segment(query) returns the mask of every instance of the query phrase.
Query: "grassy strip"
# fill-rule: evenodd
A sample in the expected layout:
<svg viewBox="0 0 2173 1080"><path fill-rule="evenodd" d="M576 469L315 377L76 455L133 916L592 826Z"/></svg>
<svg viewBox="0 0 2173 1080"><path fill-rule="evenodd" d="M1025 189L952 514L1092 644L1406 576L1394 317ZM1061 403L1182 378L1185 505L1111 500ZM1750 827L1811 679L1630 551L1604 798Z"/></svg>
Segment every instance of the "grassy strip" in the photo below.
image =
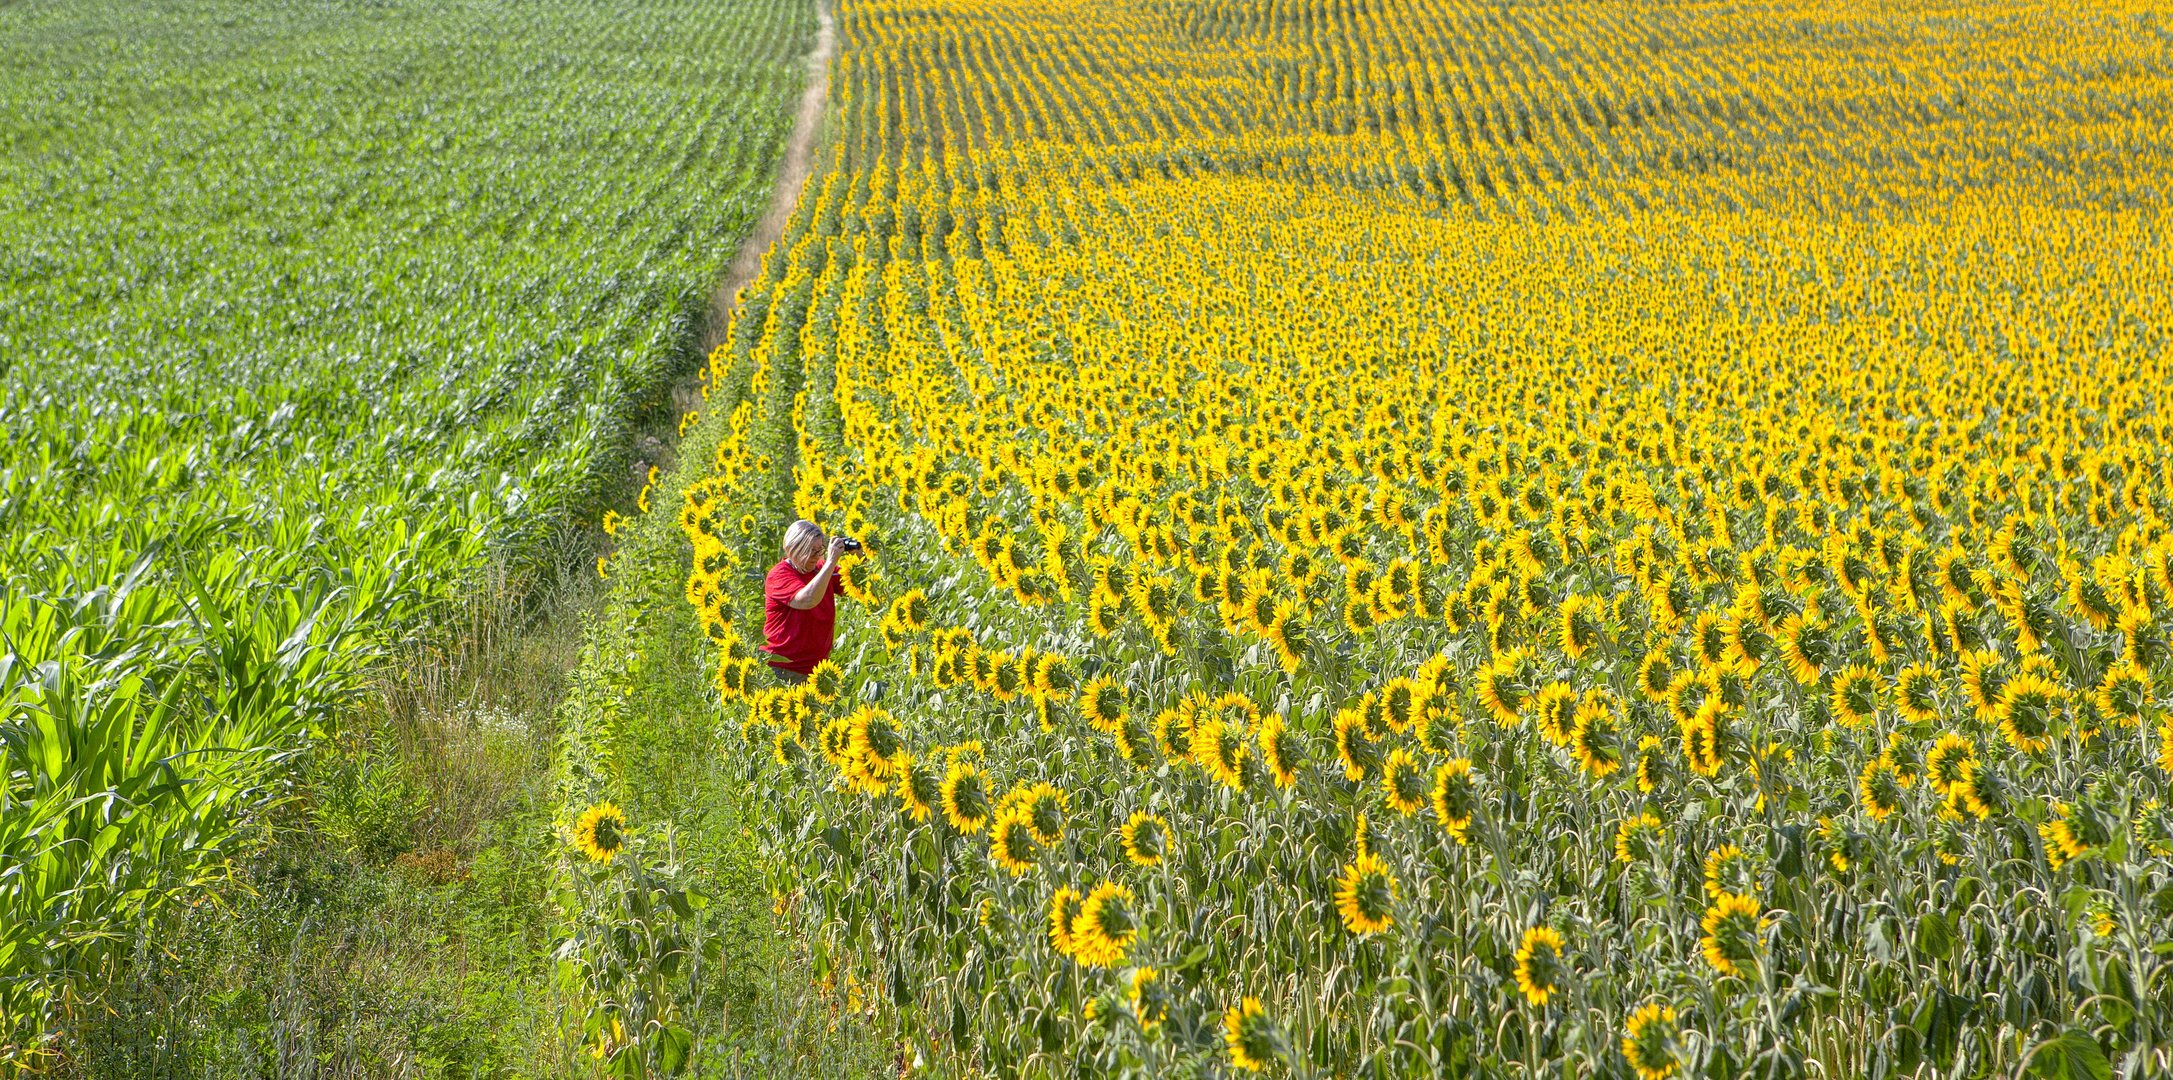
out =
<svg viewBox="0 0 2173 1080"><path fill-rule="evenodd" d="M547 903L554 859L549 774L553 713L580 644L578 612L593 608L602 593L592 573L562 573L548 579L495 577L466 598L440 644L412 650L384 672L343 723L337 744L313 755L251 854L206 899L141 928L105 973L103 999L70 1010L55 1074L106 1078L259 1075L480 1077L570 1075L579 1065L560 1030L558 998L549 981L554 917Z"/></svg>
<svg viewBox="0 0 2173 1080"><path fill-rule="evenodd" d="M572 988L588 1017L589 1044L617 1073L672 1070L683 1035L697 1035L687 1067L698 1075L863 1075L883 1067L886 1050L859 1019L854 1001L816 981L808 954L778 923L737 775L721 768L715 749L719 714L711 684L710 648L682 591L691 552L674 516L661 504L627 523L607 564L611 585L600 612L588 621L582 656L561 709L558 784L562 826L571 829L582 810L608 801L623 811L634 839L608 870L568 863L562 875L570 925ZM675 492L701 475L716 446L731 431L730 408L717 408L692 430L660 489ZM747 401L761 367L750 358L725 367L735 377L712 393L712 405ZM677 888L709 901L679 913L645 900ZM741 314L766 312L759 286ZM651 985L665 990L662 1003L639 992ZM674 971L662 971L673 948L682 956Z"/></svg>

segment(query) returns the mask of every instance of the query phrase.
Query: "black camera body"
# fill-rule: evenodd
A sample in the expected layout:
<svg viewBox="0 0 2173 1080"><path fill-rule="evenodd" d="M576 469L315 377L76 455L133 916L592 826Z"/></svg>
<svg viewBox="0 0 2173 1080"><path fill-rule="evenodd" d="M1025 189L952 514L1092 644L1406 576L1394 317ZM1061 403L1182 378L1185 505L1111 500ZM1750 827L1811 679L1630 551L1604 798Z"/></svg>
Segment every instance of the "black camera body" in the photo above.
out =
<svg viewBox="0 0 2173 1080"><path fill-rule="evenodd" d="M839 550L843 553L857 552L863 550L860 542L849 536L837 536Z"/></svg>

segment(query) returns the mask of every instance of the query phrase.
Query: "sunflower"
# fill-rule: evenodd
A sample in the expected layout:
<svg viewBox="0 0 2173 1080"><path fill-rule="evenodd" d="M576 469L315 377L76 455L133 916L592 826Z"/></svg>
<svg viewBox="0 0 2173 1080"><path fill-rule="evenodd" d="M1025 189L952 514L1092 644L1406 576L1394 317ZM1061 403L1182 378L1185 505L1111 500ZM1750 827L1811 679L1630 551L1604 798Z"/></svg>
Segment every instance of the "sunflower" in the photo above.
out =
<svg viewBox="0 0 2173 1080"><path fill-rule="evenodd" d="M1302 611L1295 603L1277 599L1272 619L1263 621L1256 630L1260 636L1275 649L1280 666L1288 674L1295 674L1302 663L1301 645L1303 640L1303 627L1300 621Z"/></svg>
<svg viewBox="0 0 2173 1080"><path fill-rule="evenodd" d="M1726 757L1725 742L1729 713L1723 698L1712 696L1704 699L1693 716L1679 725L1685 759L1691 770L1698 775L1710 777L1717 775Z"/></svg>
<svg viewBox="0 0 2173 1080"><path fill-rule="evenodd" d="M1478 670L1475 681L1475 693L1481 703L1499 724L1512 727L1519 722L1521 712L1531 693L1523 681L1526 658L1520 650L1510 650L1497 655L1492 662Z"/></svg>
<svg viewBox="0 0 2173 1080"><path fill-rule="evenodd" d="M1696 602L1696 590L1692 582L1682 575L1668 574L1655 579L1647 592L1655 622L1663 630L1671 632L1692 617L1693 606Z"/></svg>
<svg viewBox="0 0 2173 1080"><path fill-rule="evenodd" d="M902 801L905 812L917 823L926 823L932 819L935 807L944 801L942 779L927 763L918 761L909 753L901 753L896 790Z"/></svg>
<svg viewBox="0 0 2173 1080"><path fill-rule="evenodd" d="M1666 701L1667 707L1679 723L1687 722L1697 715L1711 691L1711 686L1694 671L1685 670L1676 673L1670 681Z"/></svg>
<svg viewBox="0 0 2173 1080"><path fill-rule="evenodd" d="M1707 854L1703 862L1703 887L1709 899L1715 901L1728 893L1753 894L1756 881L1756 868L1750 856L1738 845L1723 844Z"/></svg>
<svg viewBox="0 0 2173 1080"><path fill-rule="evenodd" d="M1828 862L1836 875L1848 875L1868 854L1868 837L1844 822L1831 817L1820 817L1816 834L1818 844L1826 850Z"/></svg>
<svg viewBox="0 0 2173 1080"><path fill-rule="evenodd" d="M1896 709L1904 717L1912 722L1923 723L1936 719L1938 715L1939 678L1936 670L1929 664L1917 663L1904 668L1896 678L1894 692Z"/></svg>
<svg viewBox="0 0 2173 1080"><path fill-rule="evenodd" d="M727 653L722 655L717 666L714 683L721 697L727 701L739 699L749 692L752 672L752 663L744 658L734 658Z"/></svg>
<svg viewBox="0 0 2173 1080"><path fill-rule="evenodd" d="M1557 613L1557 628L1563 653L1573 662L1580 659L1600 643L1603 632L1604 607L1596 596L1581 593L1571 595L1562 602Z"/></svg>
<svg viewBox="0 0 2173 1080"><path fill-rule="evenodd" d="M1797 682L1804 686L1816 685L1825 669L1836 659L1837 651L1830 632L1810 614L1791 614L1783 618L1775 638L1776 651Z"/></svg>
<svg viewBox="0 0 2173 1080"><path fill-rule="evenodd" d="M1361 852L1353 862L1347 864L1339 878L1335 896L1336 907L1346 928L1352 933L1364 937L1384 930L1393 924L1393 907L1397 893L1397 882L1384 861L1371 852Z"/></svg>
<svg viewBox="0 0 2173 1080"><path fill-rule="evenodd" d="M1704 957L1713 968L1724 975L1744 976L1746 966L1755 963L1759 938L1770 922L1762 917L1763 907L1755 897L1744 893L1723 892L1714 898L1701 919L1701 947Z"/></svg>
<svg viewBox="0 0 2173 1080"><path fill-rule="evenodd" d="M979 831L987 822L991 812L987 773L977 765L963 760L953 760L939 789L946 821L959 832L970 835Z"/></svg>
<svg viewBox="0 0 2173 1080"><path fill-rule="evenodd" d="M623 812L610 801L589 806L576 822L573 832L573 843L592 862L609 862L624 847L627 835L626 821Z"/></svg>
<svg viewBox="0 0 2173 1080"><path fill-rule="evenodd" d="M791 768L804 755L805 749L801 744L794 729L780 728L774 731L771 741L773 758L780 767Z"/></svg>
<svg viewBox="0 0 2173 1080"><path fill-rule="evenodd" d="M1468 831L1474 820L1479 804L1478 790L1472 771L1472 763L1463 757L1445 762L1435 770L1431 801L1440 824L1460 843L1468 843Z"/></svg>
<svg viewBox="0 0 2173 1080"><path fill-rule="evenodd" d="M1663 740L1659 736L1648 735L1640 737L1635 756L1635 774L1637 788L1641 794L1654 794L1665 777L1669 766L1669 759L1665 756Z"/></svg>
<svg viewBox="0 0 2173 1080"><path fill-rule="evenodd" d="M1061 841L1070 799L1067 792L1046 781L1039 781L1018 792L1015 801L1038 844L1053 845Z"/></svg>
<svg viewBox="0 0 2173 1080"><path fill-rule="evenodd" d="M1051 896L1048 919L1049 933L1051 944L1059 954L1069 957L1074 955L1076 944L1072 929L1076 917L1080 912L1084 898L1075 887L1067 885L1058 888Z"/></svg>
<svg viewBox="0 0 2173 1080"><path fill-rule="evenodd" d="M1576 693L1569 683L1557 680L1547 683L1532 699L1532 708L1540 733L1553 745L1566 747L1574 733L1577 704Z"/></svg>
<svg viewBox="0 0 2173 1080"><path fill-rule="evenodd" d="M1116 633L1120 627L1124 606L1121 600L1112 600L1103 593L1097 591L1090 599L1088 611L1088 627L1097 638L1106 638Z"/></svg>
<svg viewBox="0 0 2173 1080"><path fill-rule="evenodd" d="M1224 1012L1222 1025L1225 1043L1233 1066L1247 1072L1263 1072L1277 1056L1279 1037L1257 997L1247 996Z"/></svg>
<svg viewBox="0 0 2173 1080"><path fill-rule="evenodd" d="M834 703L843 690L843 670L834 660L826 659L816 665L805 683L819 702L826 704Z"/></svg>
<svg viewBox="0 0 2173 1080"><path fill-rule="evenodd" d="M1613 846L1616 861L1626 866L1648 863L1659 850L1658 845L1665 835L1664 825L1658 817L1648 810L1619 822Z"/></svg>
<svg viewBox="0 0 2173 1080"><path fill-rule="evenodd" d="M1717 666L1727 663L1729 646L1723 614L1716 611L1706 611L1698 614L1692 626L1691 635L1691 644L1693 655L1707 667Z"/></svg>
<svg viewBox="0 0 2173 1080"><path fill-rule="evenodd" d="M890 614L900 628L909 632L918 632L926 628L929 615L928 600L923 590L915 589L898 596L891 605Z"/></svg>
<svg viewBox="0 0 2173 1080"><path fill-rule="evenodd" d="M1884 821L1899 809L1907 780L1900 775L1891 761L1881 758L1869 762L1860 773L1858 787L1861 802L1867 814L1877 821Z"/></svg>
<svg viewBox="0 0 2173 1080"><path fill-rule="evenodd" d="M1023 807L1013 806L998 812L990 829L990 844L991 856L998 865L1015 877L1023 875L1033 868L1039 849Z"/></svg>
<svg viewBox="0 0 2173 1080"><path fill-rule="evenodd" d="M2009 743L2023 753L2038 753L2049 747L2054 724L2066 699L2066 691L2058 683L2034 672L2024 671L2007 682L1995 703L1994 718Z"/></svg>
<svg viewBox="0 0 2173 1080"><path fill-rule="evenodd" d="M1723 653L1724 661L1746 672L1753 671L1776 653L1777 641L1759 620L1747 614L1730 615L1724 622L1724 636L1726 647Z"/></svg>
<svg viewBox="0 0 2173 1080"><path fill-rule="evenodd" d="M1666 1080L1680 1069L1676 1047L1679 1037L1676 1026L1676 1009L1650 1002L1633 1012L1626 1022L1621 1051L1641 1080Z"/></svg>
<svg viewBox="0 0 2173 1080"><path fill-rule="evenodd" d="M1925 774L1930 785L1943 796L1950 795L1965 778L1975 759L1975 747L1969 739L1954 732L1941 734L1924 758Z"/></svg>
<svg viewBox="0 0 2173 1080"><path fill-rule="evenodd" d="M2173 639L2169 639L2167 630L2155 620L2149 608L2140 603L2125 608L2116 623L2116 628L2124 642L2122 656L2126 665L2145 671L2155 669L2173 659Z"/></svg>
<svg viewBox="0 0 2173 1080"><path fill-rule="evenodd" d="M1428 779L1421 763L1408 749L1398 747L1388 754L1382 769L1382 785L1386 799L1390 806L1403 816L1410 816L1426 805L1428 794Z"/></svg>
<svg viewBox="0 0 2173 1080"><path fill-rule="evenodd" d="M1832 712L1836 721L1847 727L1860 727L1871 723L1876 717L1880 695L1880 681L1876 672L1863 664L1851 664L1835 677L1830 702Z"/></svg>
<svg viewBox="0 0 2173 1080"><path fill-rule="evenodd" d="M887 711L873 706L863 706L847 718L848 757L859 765L862 772L877 783L877 787L886 787L897 774L899 755L905 752L905 738Z"/></svg>
<svg viewBox="0 0 2173 1080"><path fill-rule="evenodd" d="M1562 955L1566 939L1552 927L1536 926L1526 930L1515 954L1515 980L1524 999L1534 1006L1544 1006L1559 989L1567 967Z"/></svg>
<svg viewBox="0 0 2173 1080"><path fill-rule="evenodd" d="M1961 658L1963 684L1973 710L1979 719L1990 721L1995 719L1998 709L1998 700L2008 680L2013 677L2013 671L2004 661L2000 654L1988 649L1976 649L1965 652Z"/></svg>
<svg viewBox="0 0 2173 1080"><path fill-rule="evenodd" d="M1087 894L1073 920L1071 930L1072 955L1077 962L1088 967L1111 967L1123 962L1138 934L1139 928L1133 905L1134 895L1129 887L1105 879Z"/></svg>
<svg viewBox="0 0 2173 1080"><path fill-rule="evenodd" d="M1945 805L1947 810L1958 816L1966 815L1981 820L1986 819L2005 805L2006 787L2001 777L1984 763L1971 759L1961 763L1958 777L1949 789Z"/></svg>
<svg viewBox="0 0 2173 1080"><path fill-rule="evenodd" d="M1175 707L1163 709L1157 713L1153 722L1152 732L1156 745L1164 757L1173 761L1191 760L1192 754L1192 720Z"/></svg>
<svg viewBox="0 0 2173 1080"><path fill-rule="evenodd" d="M1382 686L1377 695L1380 717L1389 730L1397 734L1404 734L1410 730L1417 717L1421 695L1418 687L1411 679L1399 677L1391 680Z"/></svg>
<svg viewBox="0 0 2173 1080"><path fill-rule="evenodd" d="M1372 732L1368 728L1363 711L1358 709L1343 709L1337 713L1334 723L1337 751L1343 765L1346 778L1353 783L1362 782L1380 768L1381 755Z"/></svg>
<svg viewBox="0 0 2173 1080"><path fill-rule="evenodd" d="M2107 669L2095 690L2093 697L2099 711L2121 726L2134 727L2140 723L2150 699L2152 685L2150 676L2130 660Z"/></svg>
<svg viewBox="0 0 2173 1080"><path fill-rule="evenodd" d="M1034 659L1031 674L1031 689L1038 697L1070 700L1066 695L1078 688L1077 674L1070 658L1059 654L1043 653Z"/></svg>
<svg viewBox="0 0 2173 1080"><path fill-rule="evenodd" d="M1135 811L1120 828L1119 836L1120 846L1126 858L1136 865L1148 867L1160 864L1165 857L1169 842L1168 824L1160 816L1144 811Z"/></svg>
<svg viewBox="0 0 2173 1080"><path fill-rule="evenodd" d="M1295 784L1298 766L1303 762L1303 745L1297 734L1289 728L1281 713L1271 713L1263 719L1256 732L1262 761L1277 787L1288 788Z"/></svg>
<svg viewBox="0 0 2173 1080"><path fill-rule="evenodd" d="M1581 767L1595 779L1603 779L1621 768L1623 755L1620 740L1620 725L1617 710L1609 694L1603 691L1587 691L1576 711L1573 731L1569 744Z"/></svg>
<svg viewBox="0 0 2173 1080"><path fill-rule="evenodd" d="M2079 813L2074 805L2063 801L2053 803L2054 818L2038 825L2038 829L2049 864L2053 870L2059 870L2068 862L2081 857L2111 838L2094 817L2085 813Z"/></svg>
<svg viewBox="0 0 2173 1080"><path fill-rule="evenodd" d="M1654 648L1640 661L1636 681L1638 693L1650 701L1661 703L1667 700L1669 687L1674 675L1674 658L1671 650L1664 648Z"/></svg>
<svg viewBox="0 0 2173 1080"><path fill-rule="evenodd" d="M1133 1015L1143 1031L1151 1033L1167 1020L1169 1013L1169 995L1157 969L1150 966L1134 968L1127 980L1127 996Z"/></svg>

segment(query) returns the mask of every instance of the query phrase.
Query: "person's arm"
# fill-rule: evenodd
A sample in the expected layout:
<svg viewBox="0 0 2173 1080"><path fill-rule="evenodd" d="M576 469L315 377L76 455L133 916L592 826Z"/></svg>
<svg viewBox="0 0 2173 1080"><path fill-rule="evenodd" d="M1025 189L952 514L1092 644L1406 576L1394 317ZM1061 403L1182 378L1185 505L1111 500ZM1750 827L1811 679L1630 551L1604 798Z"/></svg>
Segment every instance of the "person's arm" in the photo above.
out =
<svg viewBox="0 0 2173 1080"><path fill-rule="evenodd" d="M832 538L824 564L788 601L788 606L796 610L808 610L816 606L827 597L841 554L841 546L838 538Z"/></svg>

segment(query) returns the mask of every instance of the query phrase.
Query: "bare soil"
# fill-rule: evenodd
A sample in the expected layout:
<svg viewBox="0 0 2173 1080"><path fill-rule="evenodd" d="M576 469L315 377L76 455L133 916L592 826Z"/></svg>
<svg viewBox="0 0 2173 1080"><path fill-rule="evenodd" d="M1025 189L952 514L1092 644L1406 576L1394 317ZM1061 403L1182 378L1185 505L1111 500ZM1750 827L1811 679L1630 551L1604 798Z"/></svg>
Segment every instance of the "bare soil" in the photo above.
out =
<svg viewBox="0 0 2173 1080"><path fill-rule="evenodd" d="M818 34L814 48L807 58L808 72L769 207L735 254L713 298L703 333L702 352L705 356L722 341L741 291L760 271L762 257L783 233L812 167L812 150L826 100L830 61L835 51L835 20L827 5L818 5Z"/></svg>

